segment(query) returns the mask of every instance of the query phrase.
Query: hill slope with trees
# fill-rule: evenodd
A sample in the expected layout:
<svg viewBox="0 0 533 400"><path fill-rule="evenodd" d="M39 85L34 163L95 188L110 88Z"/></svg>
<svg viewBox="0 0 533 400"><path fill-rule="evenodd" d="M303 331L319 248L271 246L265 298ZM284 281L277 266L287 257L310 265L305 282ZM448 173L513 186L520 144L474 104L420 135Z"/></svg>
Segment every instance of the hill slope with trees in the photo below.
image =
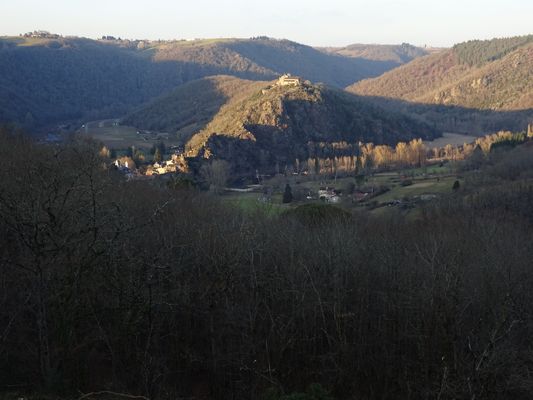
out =
<svg viewBox="0 0 533 400"><path fill-rule="evenodd" d="M361 81L349 87L349 91L360 95L386 97L428 104L451 105L484 110L521 110L533 108L533 35L521 37L483 41L472 41L456 45L452 49L420 58L389 72L378 78Z"/></svg>
<svg viewBox="0 0 533 400"><path fill-rule="evenodd" d="M244 212L198 190L154 185L152 180L128 181L117 171L102 167L111 164L101 153L100 147L85 138L55 145L35 144L0 127L0 182L0 290L0 396L4 399L249 399L291 400L376 399L454 399L529 400L533 386L531 340L533 325L533 242L529 239L533 226L533 147L529 145L483 154L475 170L463 170L464 183L412 214L352 214L332 206L307 204L278 215L265 212Z"/></svg>
<svg viewBox="0 0 533 400"><path fill-rule="evenodd" d="M202 130L212 119L225 103L238 101L245 98L265 86L268 82L245 80L230 76L212 76L190 82L179 86L169 94L159 97L148 104L142 106L130 113L122 120L122 124L134 126L142 129L164 131L177 135L181 140L186 141L195 133Z"/></svg>
<svg viewBox="0 0 533 400"><path fill-rule="evenodd" d="M343 87L357 80L378 75L392 67L390 63L325 53L314 48L286 40L275 40L264 37L251 39L229 39L161 42L157 41L95 40L79 38L67 38L41 39L17 37L0 38L0 122L15 122L28 129L40 128L62 121L118 117L136 107L172 90L184 83L207 76L224 74L252 80L269 80L286 72L339 87Z"/></svg>
<svg viewBox="0 0 533 400"><path fill-rule="evenodd" d="M295 159L307 159L317 146L334 143L355 143L359 141L391 144L416 138L431 138L439 135L438 131L423 123L399 113L388 112L364 99L334 88L302 82L295 86L280 86L277 81L241 100L231 101L224 105L203 130L194 135L187 144L186 148L189 156L218 157L240 163L239 170L270 167L276 164L283 165L292 164Z"/></svg>

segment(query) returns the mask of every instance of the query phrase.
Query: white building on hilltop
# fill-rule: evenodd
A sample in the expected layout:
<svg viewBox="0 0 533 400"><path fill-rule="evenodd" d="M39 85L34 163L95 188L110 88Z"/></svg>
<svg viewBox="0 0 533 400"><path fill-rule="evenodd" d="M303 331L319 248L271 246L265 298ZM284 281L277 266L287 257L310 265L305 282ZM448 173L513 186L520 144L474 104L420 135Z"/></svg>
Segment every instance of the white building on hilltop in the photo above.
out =
<svg viewBox="0 0 533 400"><path fill-rule="evenodd" d="M292 76L289 74L283 74L278 80L277 85L280 86L298 86L302 84L302 79L299 77Z"/></svg>

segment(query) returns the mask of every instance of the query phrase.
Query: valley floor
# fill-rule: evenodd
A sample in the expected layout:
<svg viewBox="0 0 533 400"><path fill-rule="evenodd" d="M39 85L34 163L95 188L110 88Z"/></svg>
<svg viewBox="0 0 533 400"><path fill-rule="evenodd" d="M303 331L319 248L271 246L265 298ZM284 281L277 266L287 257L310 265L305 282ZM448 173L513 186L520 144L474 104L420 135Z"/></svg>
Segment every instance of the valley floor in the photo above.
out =
<svg viewBox="0 0 533 400"><path fill-rule="evenodd" d="M273 178L251 192L243 192L227 191L222 196L223 200L240 208L247 211L265 211L269 214L277 214L292 207L312 203L329 203L337 205L348 210L381 213L388 209L400 209L408 212L419 204L434 200L443 195L452 193L455 180L461 185L462 180L455 172L452 163L429 166L419 168L401 169L393 171L383 172L367 176L364 182L357 186L355 177L345 177L335 178L324 176L319 177L299 175L295 175L287 177L282 176ZM290 185L293 195L293 200L288 204L283 204L283 190L286 182ZM331 192L335 191L338 195L331 199L320 198L319 191L327 189ZM273 190L271 195L263 194L268 190Z"/></svg>

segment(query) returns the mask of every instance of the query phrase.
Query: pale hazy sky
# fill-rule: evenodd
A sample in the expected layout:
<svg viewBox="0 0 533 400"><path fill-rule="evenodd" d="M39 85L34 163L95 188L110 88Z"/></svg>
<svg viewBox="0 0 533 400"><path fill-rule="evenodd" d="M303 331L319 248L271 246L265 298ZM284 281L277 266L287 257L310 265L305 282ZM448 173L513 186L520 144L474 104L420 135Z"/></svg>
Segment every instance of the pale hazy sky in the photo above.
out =
<svg viewBox="0 0 533 400"><path fill-rule="evenodd" d="M152 0L148 1L130 0L0 0L0 35L13 35L39 29L67 35L76 35L96 38L105 34L127 38L163 39L266 36L289 39L311 45L344 45L352 43L396 43L407 42L418 45L447 46L466 40L520 35L533 33L533 0L371 0L367 1L357 0L292 0L188 0Z"/></svg>

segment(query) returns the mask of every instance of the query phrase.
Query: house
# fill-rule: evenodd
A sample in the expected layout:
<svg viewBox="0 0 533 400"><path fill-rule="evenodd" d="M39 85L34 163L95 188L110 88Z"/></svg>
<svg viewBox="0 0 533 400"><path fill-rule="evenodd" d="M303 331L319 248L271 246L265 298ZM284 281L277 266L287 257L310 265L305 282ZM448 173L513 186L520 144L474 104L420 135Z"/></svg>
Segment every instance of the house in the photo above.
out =
<svg viewBox="0 0 533 400"><path fill-rule="evenodd" d="M368 196L370 194L366 192L356 191L353 196L354 200L354 201L359 202L365 201Z"/></svg>
<svg viewBox="0 0 533 400"><path fill-rule="evenodd" d="M123 157L117 158L114 163L115 167L119 170L125 172L129 170L133 171L134 170L136 169L136 165L132 158L130 157L125 156Z"/></svg>
<svg viewBox="0 0 533 400"><path fill-rule="evenodd" d="M278 80L277 85L280 86L299 86L303 83L302 82L301 78L293 76L289 74L283 74Z"/></svg>
<svg viewBox="0 0 533 400"><path fill-rule="evenodd" d="M320 188L318 191L318 196L320 200L330 203L339 203L341 199L339 195L335 189L326 187L327 188Z"/></svg>

